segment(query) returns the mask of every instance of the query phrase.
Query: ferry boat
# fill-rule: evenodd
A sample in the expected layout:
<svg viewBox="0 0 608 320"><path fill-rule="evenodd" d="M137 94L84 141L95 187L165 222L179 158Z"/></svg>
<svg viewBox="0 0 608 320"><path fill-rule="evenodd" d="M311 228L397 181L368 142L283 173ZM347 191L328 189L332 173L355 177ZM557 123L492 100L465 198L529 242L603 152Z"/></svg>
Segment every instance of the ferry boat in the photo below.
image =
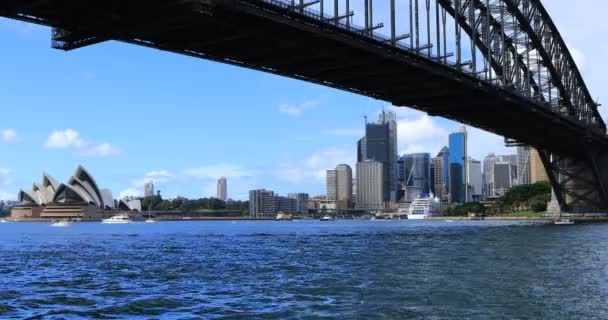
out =
<svg viewBox="0 0 608 320"><path fill-rule="evenodd" d="M292 221L293 219L293 215L288 213L280 212L279 212L276 217L275 220L278 221Z"/></svg>
<svg viewBox="0 0 608 320"><path fill-rule="evenodd" d="M104 224L127 224L132 222L132 221L127 214L117 214L119 215L112 216L112 217L107 219L103 219L102 222Z"/></svg>
<svg viewBox="0 0 608 320"><path fill-rule="evenodd" d="M416 220L420 220L432 217L435 213L436 208L440 205L440 200L431 193L428 197L420 197L416 199L411 203L407 217L409 219Z"/></svg>

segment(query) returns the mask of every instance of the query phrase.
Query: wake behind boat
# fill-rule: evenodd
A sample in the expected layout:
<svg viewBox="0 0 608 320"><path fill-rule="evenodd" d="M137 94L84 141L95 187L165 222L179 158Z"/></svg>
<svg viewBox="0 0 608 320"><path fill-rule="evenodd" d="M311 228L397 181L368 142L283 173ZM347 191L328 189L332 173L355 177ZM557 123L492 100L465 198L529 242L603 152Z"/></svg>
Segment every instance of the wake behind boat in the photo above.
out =
<svg viewBox="0 0 608 320"><path fill-rule="evenodd" d="M103 219L102 222L104 224L125 224L132 223L132 221L127 214L117 214L119 215L112 216L112 217L107 219Z"/></svg>
<svg viewBox="0 0 608 320"><path fill-rule="evenodd" d="M68 220L59 220L61 221L56 221L51 223L51 227L67 227L71 226L72 222Z"/></svg>

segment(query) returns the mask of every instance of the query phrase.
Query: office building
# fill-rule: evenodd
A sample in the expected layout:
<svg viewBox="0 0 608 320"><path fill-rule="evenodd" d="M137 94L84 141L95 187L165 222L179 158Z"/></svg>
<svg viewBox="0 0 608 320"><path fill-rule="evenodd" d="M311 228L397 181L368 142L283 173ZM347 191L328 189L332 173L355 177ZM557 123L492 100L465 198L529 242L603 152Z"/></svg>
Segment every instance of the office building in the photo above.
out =
<svg viewBox="0 0 608 320"><path fill-rule="evenodd" d="M357 163L356 173L357 185L357 200L356 207L359 209L380 209L384 208L384 187L383 178L384 176L383 163L376 161L369 160Z"/></svg>
<svg viewBox="0 0 608 320"><path fill-rule="evenodd" d="M144 188L144 197L150 197L155 195L155 187L153 182L151 181L147 183L145 183Z"/></svg>
<svg viewBox="0 0 608 320"><path fill-rule="evenodd" d="M449 176L449 187L451 202L454 203L465 203L468 198L467 182L468 176L468 165L467 134L466 129L463 125L460 130L449 135L449 163L450 167Z"/></svg>
<svg viewBox="0 0 608 320"><path fill-rule="evenodd" d="M449 162L449 153L450 155L449 148L445 145L437 155L437 158L442 158L443 160L443 176L444 174L443 180L445 185L444 189L445 195L445 197L449 197L449 167L450 169Z"/></svg>
<svg viewBox="0 0 608 320"><path fill-rule="evenodd" d="M538 152L536 149L530 148L530 182L535 183L545 181L549 181L549 179L546 171L542 161Z"/></svg>
<svg viewBox="0 0 608 320"><path fill-rule="evenodd" d="M274 217L278 211L277 204L277 200L274 192L268 190L262 189L257 190L253 190L249 191L249 203L250 217L255 218L264 218Z"/></svg>
<svg viewBox="0 0 608 320"><path fill-rule="evenodd" d="M295 212L299 214L304 214L308 213L308 209L309 195L306 193L289 193L288 197L295 200L296 202L296 208Z"/></svg>
<svg viewBox="0 0 608 320"><path fill-rule="evenodd" d="M483 197L483 189L482 166L481 161L473 159L469 157L468 162L468 167L469 171L467 183L468 189L468 201L481 201Z"/></svg>
<svg viewBox="0 0 608 320"><path fill-rule="evenodd" d="M398 145L396 113L392 111L386 112L384 110L380 112L379 119L379 123L388 125L389 134L388 139L388 144L389 158L387 163L388 167L388 187L389 201L393 203L397 202L398 185L397 176L397 162L399 157L398 154Z"/></svg>
<svg viewBox="0 0 608 320"><path fill-rule="evenodd" d="M498 197L502 196L513 186L513 182L515 175L513 168L516 167L510 163L506 162L500 162L495 164L494 165L494 176L493 180L494 184L494 194L491 196Z"/></svg>
<svg viewBox="0 0 608 320"><path fill-rule="evenodd" d="M398 162L397 145L397 130L396 113L381 111L380 115L377 123L366 123L366 136L358 141L357 154L358 162L363 162L368 160L383 163L383 198L385 202L396 202L398 193L397 162Z"/></svg>
<svg viewBox="0 0 608 320"><path fill-rule="evenodd" d="M341 164L336 167L335 171L337 172L337 201L338 209L347 209L352 208L352 178L353 180L352 170L350 166L345 164Z"/></svg>
<svg viewBox="0 0 608 320"><path fill-rule="evenodd" d="M517 149L517 184L522 185L526 185L531 183L531 179L530 174L531 176L530 157L530 146L518 146Z"/></svg>
<svg viewBox="0 0 608 320"><path fill-rule="evenodd" d="M297 206L297 200L289 197L278 196L276 197L277 207L277 212L292 213L296 213L298 209Z"/></svg>
<svg viewBox="0 0 608 320"><path fill-rule="evenodd" d="M326 199L330 201L337 201L338 189L338 174L337 170L327 170L326 173Z"/></svg>
<svg viewBox="0 0 608 320"><path fill-rule="evenodd" d="M433 167L434 168L433 173L433 177L434 193L436 197L440 199L444 203L448 203L448 197L446 185L445 174L444 165L445 167L445 159L442 157L437 157L432 159Z"/></svg>
<svg viewBox="0 0 608 320"><path fill-rule="evenodd" d="M432 180L430 170L431 161L430 160L430 154L426 153L418 153L414 154L409 154L405 155L404 167L405 175L405 187L414 187L424 193L429 193L431 190L431 182Z"/></svg>
<svg viewBox="0 0 608 320"><path fill-rule="evenodd" d="M217 199L224 200L222 201L227 201L227 180L225 177L221 177L217 182Z"/></svg>
<svg viewBox="0 0 608 320"><path fill-rule="evenodd" d="M490 153L484 158L483 163L483 170L484 190L484 194L483 192L484 197L494 197L494 166L499 160L494 153Z"/></svg>

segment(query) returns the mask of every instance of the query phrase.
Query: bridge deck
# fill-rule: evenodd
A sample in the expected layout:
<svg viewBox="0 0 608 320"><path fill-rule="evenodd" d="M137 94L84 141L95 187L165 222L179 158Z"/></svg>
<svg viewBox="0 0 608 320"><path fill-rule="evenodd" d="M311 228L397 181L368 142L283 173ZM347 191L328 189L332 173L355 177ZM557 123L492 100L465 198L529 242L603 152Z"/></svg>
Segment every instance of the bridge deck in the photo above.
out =
<svg viewBox="0 0 608 320"><path fill-rule="evenodd" d="M248 0L235 1L238 7L206 6L200 1L130 1L127 5L119 1L89 1L77 5L65 0L13 0L0 3L0 15L65 29L71 32L58 39L69 43L84 39L83 45L112 39L236 65L312 82L384 100L399 106L410 106L419 110L465 123L535 146L576 157L586 152L581 140L585 135L604 148L608 147L608 140L605 135L554 112L545 106L410 51L399 49L360 34L349 32L292 11L281 10L262 1ZM240 88L234 88L236 95Z"/></svg>

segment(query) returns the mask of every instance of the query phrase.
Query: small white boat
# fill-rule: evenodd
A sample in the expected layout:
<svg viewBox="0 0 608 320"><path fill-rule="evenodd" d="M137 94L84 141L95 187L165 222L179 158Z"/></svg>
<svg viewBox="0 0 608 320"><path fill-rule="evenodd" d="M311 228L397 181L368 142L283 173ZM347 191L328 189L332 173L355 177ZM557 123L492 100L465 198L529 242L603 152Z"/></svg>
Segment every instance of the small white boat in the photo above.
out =
<svg viewBox="0 0 608 320"><path fill-rule="evenodd" d="M6 223L9 221L4 220L6 219L2 219L1 218L0 223Z"/></svg>
<svg viewBox="0 0 608 320"><path fill-rule="evenodd" d="M454 221L452 220L445 220L445 222L454 223Z"/></svg>
<svg viewBox="0 0 608 320"><path fill-rule="evenodd" d="M334 221L334 218L328 215L323 216L320 220L321 221Z"/></svg>
<svg viewBox="0 0 608 320"><path fill-rule="evenodd" d="M102 222L104 224L127 224L132 222L128 215L124 214L118 214L120 215L111 216L113 217L107 219L103 219Z"/></svg>
<svg viewBox="0 0 608 320"><path fill-rule="evenodd" d="M156 223L157 221L152 219L149 219L145 220L145 223Z"/></svg>
<svg viewBox="0 0 608 320"><path fill-rule="evenodd" d="M575 224L575 222L568 219L559 219L554 222L555 225L571 225Z"/></svg>
<svg viewBox="0 0 608 320"><path fill-rule="evenodd" d="M69 227L72 223L71 221L65 220L59 220L61 221L56 221L51 223L51 227Z"/></svg>

